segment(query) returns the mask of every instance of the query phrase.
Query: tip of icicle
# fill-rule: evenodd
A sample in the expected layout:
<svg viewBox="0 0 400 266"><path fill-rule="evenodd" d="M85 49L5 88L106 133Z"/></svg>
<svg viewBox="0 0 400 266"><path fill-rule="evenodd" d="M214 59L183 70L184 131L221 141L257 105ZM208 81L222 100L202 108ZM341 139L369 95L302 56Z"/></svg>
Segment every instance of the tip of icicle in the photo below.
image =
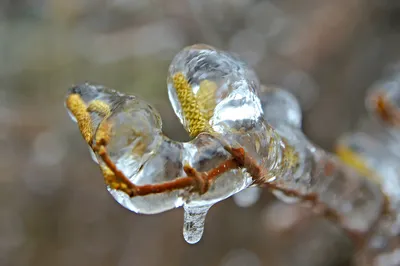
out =
<svg viewBox="0 0 400 266"><path fill-rule="evenodd" d="M186 235L184 233L184 238L187 243L190 244L196 244L201 240L202 236L203 235L196 235L195 237Z"/></svg>

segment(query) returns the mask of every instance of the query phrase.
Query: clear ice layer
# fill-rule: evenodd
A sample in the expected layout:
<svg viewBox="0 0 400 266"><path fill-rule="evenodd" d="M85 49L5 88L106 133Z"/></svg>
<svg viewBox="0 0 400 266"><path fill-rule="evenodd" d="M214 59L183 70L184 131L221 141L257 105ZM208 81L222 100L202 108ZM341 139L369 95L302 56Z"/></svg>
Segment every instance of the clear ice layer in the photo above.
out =
<svg viewBox="0 0 400 266"><path fill-rule="evenodd" d="M229 53L204 45L197 45L186 48L176 55L169 68L168 85L169 98L176 114L190 134L195 135L201 132L212 132L224 145L236 148L243 148L247 154L260 166L266 166L266 172L258 178L264 180L275 179L275 169L284 164L281 150L284 146L283 141L277 136L269 125L265 122L261 102L258 96L260 89L259 81L254 72L241 60ZM215 181L215 186L210 188L210 192L200 197L194 194L190 199L190 205L204 204L215 201L210 197L214 188L225 188L230 195L239 191L251 184L251 176L242 169L237 169L238 176L248 175L246 184L237 187L233 190L229 183L236 183L235 177L231 177L225 184L223 175ZM291 173L291 167L284 170L287 174Z"/></svg>
<svg viewBox="0 0 400 266"><path fill-rule="evenodd" d="M209 46L201 45L195 45L186 48L177 54L169 67L168 86L169 98L175 112L188 132L192 132L193 123L195 123L192 118L193 114L190 109L194 109L196 104L197 113L202 116L206 124L212 128L216 132L223 133L232 129L248 129L254 127L259 122L262 117L262 110L260 101L257 95L259 88L259 81L253 70L248 67L246 63L229 53L221 51ZM187 83L185 87L176 79L180 76L184 78ZM191 105L188 108L186 101L190 101Z"/></svg>
<svg viewBox="0 0 400 266"><path fill-rule="evenodd" d="M300 105L298 101L293 94L283 89L271 86L267 86L263 85L259 96L262 104L265 119L271 126L277 127L282 123L290 125L297 128L301 128L302 124L302 114Z"/></svg>
<svg viewBox="0 0 400 266"><path fill-rule="evenodd" d="M136 98L133 96L127 96L120 93L115 90L110 89L105 87L101 85L97 85L86 83L74 87L69 90L68 95L73 94L78 94L86 104L97 100L106 103L110 110L116 109L116 107L130 98ZM99 113L100 112L90 112L91 119L92 123L92 130L95 131L103 118ZM67 109L70 116L73 121L76 122L75 117L71 114L69 110Z"/></svg>
<svg viewBox="0 0 400 266"><path fill-rule="evenodd" d="M311 144L300 131L296 132L293 128L288 126L285 132L283 125L281 125L279 130L277 130L280 136L285 136L288 144L293 146L298 151L299 163L298 170L291 174L287 172L287 167L276 167L277 177L269 182L287 190L296 191L297 194L306 197L312 195L319 202L326 206L340 218L339 224L344 228L361 232L367 232L377 219L384 202L384 197L379 186L345 165L332 155L326 153L321 149ZM298 197L294 197L278 191L273 190L274 194L281 200L288 203L292 203L301 199Z"/></svg>

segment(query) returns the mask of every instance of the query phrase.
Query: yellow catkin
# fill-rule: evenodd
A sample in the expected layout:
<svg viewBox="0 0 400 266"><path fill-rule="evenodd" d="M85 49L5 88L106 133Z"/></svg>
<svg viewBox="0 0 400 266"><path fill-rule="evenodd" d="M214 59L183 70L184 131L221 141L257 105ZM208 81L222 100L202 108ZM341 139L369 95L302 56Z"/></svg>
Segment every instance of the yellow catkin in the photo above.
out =
<svg viewBox="0 0 400 266"><path fill-rule="evenodd" d="M114 184L118 183L114 174L107 166L101 165L100 164L100 168L101 170L106 184L110 186L111 188L116 189L116 186L112 184Z"/></svg>
<svg viewBox="0 0 400 266"><path fill-rule="evenodd" d="M202 112L204 116L207 121L213 116L214 110L216 106L216 98L215 94L217 90L217 84L214 82L208 80L204 80L200 82L199 89L199 90L196 95L197 102L201 112Z"/></svg>
<svg viewBox="0 0 400 266"><path fill-rule="evenodd" d="M208 122L205 117L200 110L197 100L194 94L190 85L182 72L178 72L173 77L173 84L177 94L178 100L180 103L182 109L183 115L188 124L188 129L190 137L195 137L200 133L209 130Z"/></svg>
<svg viewBox="0 0 400 266"><path fill-rule="evenodd" d="M105 119L99 124L97 131L96 129L95 141L97 145L107 145L109 141L111 128L110 122Z"/></svg>
<svg viewBox="0 0 400 266"><path fill-rule="evenodd" d="M123 190L127 188L127 185L119 181L114 174L108 167L104 165L100 165L100 168L102 172L104 179L105 182L110 188L118 190Z"/></svg>
<svg viewBox="0 0 400 266"><path fill-rule="evenodd" d="M93 135L90 115L87 111L87 107L85 103L80 96L81 95L76 94L73 94L69 95L66 101L66 105L69 110L75 118L76 118L79 129L83 137L87 143L90 143L92 139Z"/></svg>
<svg viewBox="0 0 400 266"><path fill-rule="evenodd" d="M108 186L112 189L121 191L127 194L131 194L132 192L131 188L125 183L118 179L115 175L108 167L104 165L100 165L100 169L101 169L104 180L107 186Z"/></svg>
<svg viewBox="0 0 400 266"><path fill-rule="evenodd" d="M377 183L380 183L378 175L376 174L374 170L369 168L367 164L363 159L363 158L358 155L350 149L347 147L343 145L337 145L339 146L335 147L335 151L339 158L346 164L356 169L360 174L365 176L373 181Z"/></svg>
<svg viewBox="0 0 400 266"><path fill-rule="evenodd" d="M106 103L100 100L92 100L87 108L87 111L96 113L101 116L105 117L109 115L111 112L110 106Z"/></svg>

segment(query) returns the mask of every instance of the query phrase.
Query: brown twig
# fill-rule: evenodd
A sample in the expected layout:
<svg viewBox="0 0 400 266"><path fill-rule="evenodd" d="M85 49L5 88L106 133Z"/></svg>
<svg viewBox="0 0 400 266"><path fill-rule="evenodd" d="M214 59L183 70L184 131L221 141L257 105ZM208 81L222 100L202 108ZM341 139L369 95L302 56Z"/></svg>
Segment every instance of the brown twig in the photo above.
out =
<svg viewBox="0 0 400 266"><path fill-rule="evenodd" d="M101 158L106 165L112 172L118 183L126 184L119 189L125 192L131 197L160 193L192 187L192 191L197 191L201 194L206 193L211 183L220 175L232 169L238 168L238 164L235 159L229 159L207 172L200 172L188 165L184 166L184 170L187 175L186 177L180 177L173 180L162 183L143 185L135 185L126 177L122 171L120 171L112 161L108 154L105 146L101 145L100 147L95 147L94 150Z"/></svg>

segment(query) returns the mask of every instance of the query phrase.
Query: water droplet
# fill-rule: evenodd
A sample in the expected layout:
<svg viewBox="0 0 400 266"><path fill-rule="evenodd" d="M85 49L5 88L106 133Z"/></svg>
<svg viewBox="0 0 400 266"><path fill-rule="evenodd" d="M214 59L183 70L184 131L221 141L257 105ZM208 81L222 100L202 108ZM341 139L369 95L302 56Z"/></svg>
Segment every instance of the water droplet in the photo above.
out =
<svg viewBox="0 0 400 266"><path fill-rule="evenodd" d="M203 234L204 228L205 218L208 211L212 205L192 206L184 205L184 221L183 234L185 239L187 243L192 244L199 242Z"/></svg>

